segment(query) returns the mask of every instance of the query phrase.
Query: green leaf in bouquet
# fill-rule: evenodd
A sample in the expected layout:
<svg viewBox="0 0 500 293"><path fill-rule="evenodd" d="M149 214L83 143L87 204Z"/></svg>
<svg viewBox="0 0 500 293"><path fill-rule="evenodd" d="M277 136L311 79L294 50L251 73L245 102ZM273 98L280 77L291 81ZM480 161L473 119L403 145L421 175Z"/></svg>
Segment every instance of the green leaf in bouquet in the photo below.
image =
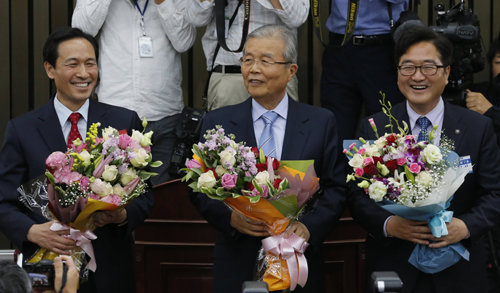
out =
<svg viewBox="0 0 500 293"><path fill-rule="evenodd" d="M415 183L415 179L414 176L407 165L405 165L404 168L407 179L413 182L414 183Z"/></svg>
<svg viewBox="0 0 500 293"><path fill-rule="evenodd" d="M288 167L304 173L307 171L308 167L314 164L314 160L282 160L284 161L280 161L280 165Z"/></svg>
<svg viewBox="0 0 500 293"><path fill-rule="evenodd" d="M150 165L151 167L155 167L155 168L159 167L164 163L161 161L154 161L156 162L152 162Z"/></svg>
<svg viewBox="0 0 500 293"><path fill-rule="evenodd" d="M288 217L292 218L296 216L297 212L299 209L298 205L297 198L295 195L291 195L274 200L270 200L269 203L270 203L281 213L286 217Z"/></svg>
<svg viewBox="0 0 500 293"><path fill-rule="evenodd" d="M263 193L263 189L262 188L257 182L254 178L252 181L252 185L253 184L255 189L261 194Z"/></svg>
<svg viewBox="0 0 500 293"><path fill-rule="evenodd" d="M48 180L54 185L55 185L55 179L53 175L48 171L46 171L45 174Z"/></svg>
<svg viewBox="0 0 500 293"><path fill-rule="evenodd" d="M279 187L279 191L281 191L287 189L289 186L289 182L287 178L284 178L280 183Z"/></svg>
<svg viewBox="0 0 500 293"><path fill-rule="evenodd" d="M200 189L198 189L197 184L197 182L193 182L189 184L188 187L189 187L195 192L200 192Z"/></svg>
<svg viewBox="0 0 500 293"><path fill-rule="evenodd" d="M226 193L225 189L222 187L218 187L215 192L217 196L224 196Z"/></svg>
<svg viewBox="0 0 500 293"><path fill-rule="evenodd" d="M186 182L192 178L195 173L193 171L189 170L190 171L187 171L185 176L182 177L181 182Z"/></svg>
<svg viewBox="0 0 500 293"><path fill-rule="evenodd" d="M256 203L260 200L260 196L254 196L252 197L248 197L251 204L252 203Z"/></svg>
<svg viewBox="0 0 500 293"><path fill-rule="evenodd" d="M151 172L142 170L140 171L139 172L139 177L144 180L148 180L150 177L158 175L159 174L155 172Z"/></svg>

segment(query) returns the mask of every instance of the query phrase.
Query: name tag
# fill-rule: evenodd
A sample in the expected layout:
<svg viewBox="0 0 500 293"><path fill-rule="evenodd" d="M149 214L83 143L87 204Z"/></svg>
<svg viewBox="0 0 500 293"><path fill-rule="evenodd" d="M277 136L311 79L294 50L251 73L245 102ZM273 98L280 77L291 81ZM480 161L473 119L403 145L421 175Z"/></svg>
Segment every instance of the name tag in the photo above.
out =
<svg viewBox="0 0 500 293"><path fill-rule="evenodd" d="M472 168L472 163L471 159L469 155L465 156L463 156L459 158L459 168L470 168L470 169L469 173L473 173Z"/></svg>
<svg viewBox="0 0 500 293"><path fill-rule="evenodd" d="M153 49L152 38L148 36L143 36L139 37L139 53L140 57L147 58L152 58L153 56Z"/></svg>

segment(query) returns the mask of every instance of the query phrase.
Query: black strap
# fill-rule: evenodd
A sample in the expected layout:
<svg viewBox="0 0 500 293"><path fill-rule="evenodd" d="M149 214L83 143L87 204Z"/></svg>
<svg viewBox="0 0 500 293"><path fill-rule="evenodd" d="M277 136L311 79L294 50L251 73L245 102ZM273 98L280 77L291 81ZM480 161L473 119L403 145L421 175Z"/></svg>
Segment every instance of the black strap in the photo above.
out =
<svg viewBox="0 0 500 293"><path fill-rule="evenodd" d="M314 30L316 35L324 47L326 44L323 39L322 36L323 36L322 29L320 13L320 5L319 0L312 0L311 6L312 6L311 12L311 16L312 16Z"/></svg>
<svg viewBox="0 0 500 293"><path fill-rule="evenodd" d="M359 0L349 0L347 14L347 18L345 30L344 38L341 44L341 46L342 46L347 43L351 39L354 32L356 21L357 15L359 8Z"/></svg>
<svg viewBox="0 0 500 293"><path fill-rule="evenodd" d="M388 2L387 3L387 7L389 18L389 25L391 29L394 28L394 21L392 11L392 3Z"/></svg>
<svg viewBox="0 0 500 293"><path fill-rule="evenodd" d="M203 109L205 109L206 110L208 105L207 104L207 100L209 84L210 79L214 68L215 62L217 56L221 46L219 42L217 42L217 43L212 60L212 62L206 83L204 93L203 100L204 98L203 104L204 102ZM239 0L239 1L235 10L229 22L228 29L231 27L238 13L239 8L244 0Z"/></svg>
<svg viewBox="0 0 500 293"><path fill-rule="evenodd" d="M243 0L245 5L244 8L244 21L242 31L242 37L239 48L235 50L229 49L226 43L225 36L225 0L215 0L215 8L216 30L217 34L218 42L223 49L230 52L241 52L243 48L248 34L250 17L250 0ZM241 2L242 0L240 0L240 2L238 5L238 9ZM236 14L238 10L236 9Z"/></svg>
<svg viewBox="0 0 500 293"><path fill-rule="evenodd" d="M67 275L68 269L68 265L66 265L63 261L63 273L62 277L61 286L59 290L59 293L62 293L67 281Z"/></svg>
<svg viewBox="0 0 500 293"><path fill-rule="evenodd" d="M134 0L135 5L137 8L142 17L144 17L144 15L148 6L149 0L147 0L144 6L143 10L142 11L137 2L137 0Z"/></svg>

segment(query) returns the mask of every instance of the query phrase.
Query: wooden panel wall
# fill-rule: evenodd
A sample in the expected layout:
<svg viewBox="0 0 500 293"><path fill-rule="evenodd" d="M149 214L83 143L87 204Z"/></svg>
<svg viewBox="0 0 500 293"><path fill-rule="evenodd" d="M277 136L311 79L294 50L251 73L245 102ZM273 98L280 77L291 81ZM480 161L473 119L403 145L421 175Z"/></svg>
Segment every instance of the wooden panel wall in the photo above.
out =
<svg viewBox="0 0 500 293"><path fill-rule="evenodd" d="M4 37L0 45L0 93L0 141L3 141L4 130L9 120L46 103L51 95L52 89L43 68L41 52L45 39L54 28L70 24L72 11L77 0L0 0L0 36ZM299 30L299 92L302 102L319 105L319 84L321 73L321 63L323 47L313 32L311 17ZM205 69L206 63L200 40L205 30L201 27L198 31L198 39L192 49L182 55L183 69L183 82L184 98L187 105L199 107L207 76ZM490 43L498 34L500 30L500 1L490 0L468 0L473 6L474 13L478 15L481 21L481 32L483 39L484 47L488 48ZM435 12L433 8L439 1L449 7L449 0L421 0L419 14L425 23L433 24ZM320 7L323 20L328 16L330 0L320 0ZM487 80L490 75L488 65L486 71L476 74L475 81ZM4 246L0 240L0 248Z"/></svg>

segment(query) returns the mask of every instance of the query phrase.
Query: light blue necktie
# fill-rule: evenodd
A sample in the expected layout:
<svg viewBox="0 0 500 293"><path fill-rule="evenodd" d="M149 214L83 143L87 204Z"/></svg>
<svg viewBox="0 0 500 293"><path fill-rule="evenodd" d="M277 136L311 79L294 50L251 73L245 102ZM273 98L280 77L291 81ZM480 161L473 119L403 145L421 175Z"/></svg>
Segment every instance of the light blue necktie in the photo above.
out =
<svg viewBox="0 0 500 293"><path fill-rule="evenodd" d="M424 116L418 118L416 122L420 127L421 128L417 141L426 141L428 142L429 140L427 128L432 125L432 124L428 118Z"/></svg>
<svg viewBox="0 0 500 293"><path fill-rule="evenodd" d="M265 125L259 140L259 148L261 148L266 156L276 157L276 144L273 135L272 127L274 122L277 118L278 114L273 111L269 111L263 114L259 117L264 121Z"/></svg>

